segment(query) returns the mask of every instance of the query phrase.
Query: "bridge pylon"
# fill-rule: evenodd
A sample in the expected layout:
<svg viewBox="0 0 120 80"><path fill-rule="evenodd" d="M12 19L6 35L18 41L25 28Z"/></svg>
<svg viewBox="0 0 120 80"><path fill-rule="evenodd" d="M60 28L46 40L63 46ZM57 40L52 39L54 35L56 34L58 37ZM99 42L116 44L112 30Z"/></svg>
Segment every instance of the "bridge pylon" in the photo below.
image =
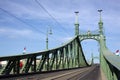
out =
<svg viewBox="0 0 120 80"><path fill-rule="evenodd" d="M76 11L75 13L76 15L75 28L75 36L78 35L79 35L79 26L78 13L80 12Z"/></svg>
<svg viewBox="0 0 120 80"><path fill-rule="evenodd" d="M78 35L80 39L80 41L82 41L88 39L93 39L99 42L101 36L103 36L104 37L104 41L105 39L103 28L103 24L101 14L102 10L98 10L98 11L100 14L100 19L98 23L99 28L99 32L97 29L95 34L94 32L93 32L89 30L84 34L84 33L79 34L79 28L78 15L79 12L74 12L76 13L76 17L75 28L75 36Z"/></svg>
<svg viewBox="0 0 120 80"><path fill-rule="evenodd" d="M102 10L98 10L98 11L100 14L100 19L98 23L99 27L99 32L102 36L103 34L103 24L102 20L101 15Z"/></svg>

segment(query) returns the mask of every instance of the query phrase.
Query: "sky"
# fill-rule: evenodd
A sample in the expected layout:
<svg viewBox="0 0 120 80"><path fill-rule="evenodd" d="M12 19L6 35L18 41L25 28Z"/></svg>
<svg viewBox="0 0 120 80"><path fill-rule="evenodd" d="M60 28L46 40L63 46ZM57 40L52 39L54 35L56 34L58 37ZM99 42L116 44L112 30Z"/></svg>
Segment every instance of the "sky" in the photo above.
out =
<svg viewBox="0 0 120 80"><path fill-rule="evenodd" d="M120 42L119 44L120 38L119 36L120 34L119 30L120 26L120 1L118 0L50 0L0 0L0 56L4 56L17 55L24 53L23 52L24 47L26 47L26 53L32 53L44 50L46 49L46 39L47 31L49 32L51 28L52 32L52 35L48 35L49 43L49 49L57 47L61 45L69 40L74 37L75 32L74 34L75 25L74 27L75 19L75 11L79 11L79 22L80 26L79 27L80 33L84 33L88 31L89 30L94 32L98 31L99 14L97 10L102 9L102 18L104 30L104 33L106 37L106 43L107 47L112 51L110 52L114 52L118 49L120 49ZM89 62L91 58L91 54L92 52L94 56L98 57L99 55L99 45L97 41L93 40L86 40L82 42L81 42L85 55ZM96 62L98 61L96 58Z"/></svg>

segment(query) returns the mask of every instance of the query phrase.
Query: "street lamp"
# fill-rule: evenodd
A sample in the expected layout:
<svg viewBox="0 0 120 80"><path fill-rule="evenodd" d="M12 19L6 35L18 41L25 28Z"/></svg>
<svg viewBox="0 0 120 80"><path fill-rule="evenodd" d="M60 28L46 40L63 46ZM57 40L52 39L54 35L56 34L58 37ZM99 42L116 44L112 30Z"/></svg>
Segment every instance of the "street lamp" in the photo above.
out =
<svg viewBox="0 0 120 80"><path fill-rule="evenodd" d="M52 35L52 30L50 26L50 29L47 28L46 40L46 48L48 51L48 35Z"/></svg>

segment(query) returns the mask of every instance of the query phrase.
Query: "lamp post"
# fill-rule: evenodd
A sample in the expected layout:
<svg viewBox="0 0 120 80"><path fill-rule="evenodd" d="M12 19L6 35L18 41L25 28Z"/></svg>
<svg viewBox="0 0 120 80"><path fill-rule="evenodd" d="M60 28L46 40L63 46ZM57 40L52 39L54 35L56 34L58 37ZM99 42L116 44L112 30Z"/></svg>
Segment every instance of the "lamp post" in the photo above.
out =
<svg viewBox="0 0 120 80"><path fill-rule="evenodd" d="M52 31L50 26L50 29L47 28L46 40L46 50L48 50L48 35L52 35Z"/></svg>

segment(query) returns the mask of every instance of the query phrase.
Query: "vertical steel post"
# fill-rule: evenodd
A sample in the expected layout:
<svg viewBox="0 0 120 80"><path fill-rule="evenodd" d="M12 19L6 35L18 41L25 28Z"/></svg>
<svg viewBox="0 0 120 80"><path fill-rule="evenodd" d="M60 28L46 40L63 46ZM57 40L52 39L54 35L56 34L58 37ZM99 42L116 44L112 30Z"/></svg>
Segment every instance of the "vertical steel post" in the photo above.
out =
<svg viewBox="0 0 120 80"><path fill-rule="evenodd" d="M33 69L35 73L36 71L36 65L37 67L36 60L36 56L34 56L33 59L33 64L34 62Z"/></svg>
<svg viewBox="0 0 120 80"><path fill-rule="evenodd" d="M103 24L102 20L101 15L102 10L98 10L98 11L100 14L100 19L98 24L99 26L99 32L102 36L103 34Z"/></svg>
<svg viewBox="0 0 120 80"><path fill-rule="evenodd" d="M75 35L79 35L79 27L78 16L78 12L79 14L78 10L76 13L75 11L76 16L75 29Z"/></svg>
<svg viewBox="0 0 120 80"><path fill-rule="evenodd" d="M48 30L47 28L46 40L46 48L48 51Z"/></svg>
<svg viewBox="0 0 120 80"><path fill-rule="evenodd" d="M47 28L46 40L46 48L48 51L48 36L49 34L52 35L52 32L51 27L49 31Z"/></svg>

